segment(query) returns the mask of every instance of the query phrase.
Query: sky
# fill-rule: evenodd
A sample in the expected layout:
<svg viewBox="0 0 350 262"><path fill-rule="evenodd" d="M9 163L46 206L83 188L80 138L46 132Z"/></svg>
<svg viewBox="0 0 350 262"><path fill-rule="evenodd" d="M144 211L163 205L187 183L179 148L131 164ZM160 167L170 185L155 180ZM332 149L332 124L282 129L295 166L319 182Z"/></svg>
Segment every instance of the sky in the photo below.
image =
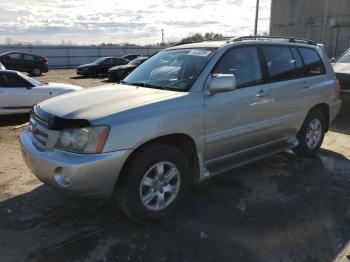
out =
<svg viewBox="0 0 350 262"><path fill-rule="evenodd" d="M161 29L164 29L165 41L177 41L192 34L210 32L220 33L226 36L247 35L253 34L254 25L256 0L175 0L60 0L0 0L0 43L4 43L9 38L15 41L34 42L38 41L54 43L59 43L63 41L79 44L118 43L153 44L161 41ZM260 0L260 8L258 33L269 32L269 21L271 0Z"/></svg>

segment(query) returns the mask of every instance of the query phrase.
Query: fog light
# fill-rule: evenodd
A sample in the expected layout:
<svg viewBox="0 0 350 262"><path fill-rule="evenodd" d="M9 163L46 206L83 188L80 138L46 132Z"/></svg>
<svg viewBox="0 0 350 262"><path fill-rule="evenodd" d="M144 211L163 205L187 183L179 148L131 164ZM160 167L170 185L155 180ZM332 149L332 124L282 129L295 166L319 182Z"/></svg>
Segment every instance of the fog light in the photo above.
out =
<svg viewBox="0 0 350 262"><path fill-rule="evenodd" d="M55 174L54 176L55 180L60 186L64 187L68 187L70 185L71 179L70 175L69 174L65 172L64 168L60 167L57 167L54 172Z"/></svg>

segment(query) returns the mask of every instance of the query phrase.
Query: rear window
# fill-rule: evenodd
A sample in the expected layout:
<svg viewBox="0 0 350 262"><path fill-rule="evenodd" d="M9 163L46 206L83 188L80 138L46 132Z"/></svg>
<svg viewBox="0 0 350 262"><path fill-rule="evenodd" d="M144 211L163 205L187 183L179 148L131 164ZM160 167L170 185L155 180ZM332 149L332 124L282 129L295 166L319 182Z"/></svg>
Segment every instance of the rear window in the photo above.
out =
<svg viewBox="0 0 350 262"><path fill-rule="evenodd" d="M302 58L304 62L304 66L303 73L306 76L311 76L323 74L325 73L325 69L322 61L320 57L316 51L310 48L298 48Z"/></svg>

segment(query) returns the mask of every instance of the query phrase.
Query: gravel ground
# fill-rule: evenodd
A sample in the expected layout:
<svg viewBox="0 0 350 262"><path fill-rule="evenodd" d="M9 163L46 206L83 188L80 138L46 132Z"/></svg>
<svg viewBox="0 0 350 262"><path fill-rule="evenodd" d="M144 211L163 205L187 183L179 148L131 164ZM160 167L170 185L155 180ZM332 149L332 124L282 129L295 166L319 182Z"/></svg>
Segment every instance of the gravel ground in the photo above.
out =
<svg viewBox="0 0 350 262"><path fill-rule="evenodd" d="M342 93L344 105L336 121L326 136L322 149L316 158L310 159L302 159L290 152L285 152L235 170L214 178L193 189L186 203L172 216L162 222L147 226L136 224L126 217L111 202L69 196L38 181L25 166L21 158L18 137L24 128L16 127L27 121L28 116L4 117L0 119L0 261L189 261L285 261L349 261L345 256L350 255L350 153L350 94ZM44 81L72 83L86 87L105 84L104 79L92 79L76 77L74 70L51 70L47 75L37 78Z"/></svg>

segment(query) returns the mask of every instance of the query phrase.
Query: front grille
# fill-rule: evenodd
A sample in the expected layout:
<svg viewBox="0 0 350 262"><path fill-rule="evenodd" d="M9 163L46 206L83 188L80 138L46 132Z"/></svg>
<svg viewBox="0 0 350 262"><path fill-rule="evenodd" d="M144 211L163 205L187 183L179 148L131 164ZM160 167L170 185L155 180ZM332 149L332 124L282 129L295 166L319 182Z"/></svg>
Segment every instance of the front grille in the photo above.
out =
<svg viewBox="0 0 350 262"><path fill-rule="evenodd" d="M29 122L29 128L35 140L42 146L46 147L47 145L49 129L48 128L48 124L44 121L39 118L33 114L31 114Z"/></svg>

